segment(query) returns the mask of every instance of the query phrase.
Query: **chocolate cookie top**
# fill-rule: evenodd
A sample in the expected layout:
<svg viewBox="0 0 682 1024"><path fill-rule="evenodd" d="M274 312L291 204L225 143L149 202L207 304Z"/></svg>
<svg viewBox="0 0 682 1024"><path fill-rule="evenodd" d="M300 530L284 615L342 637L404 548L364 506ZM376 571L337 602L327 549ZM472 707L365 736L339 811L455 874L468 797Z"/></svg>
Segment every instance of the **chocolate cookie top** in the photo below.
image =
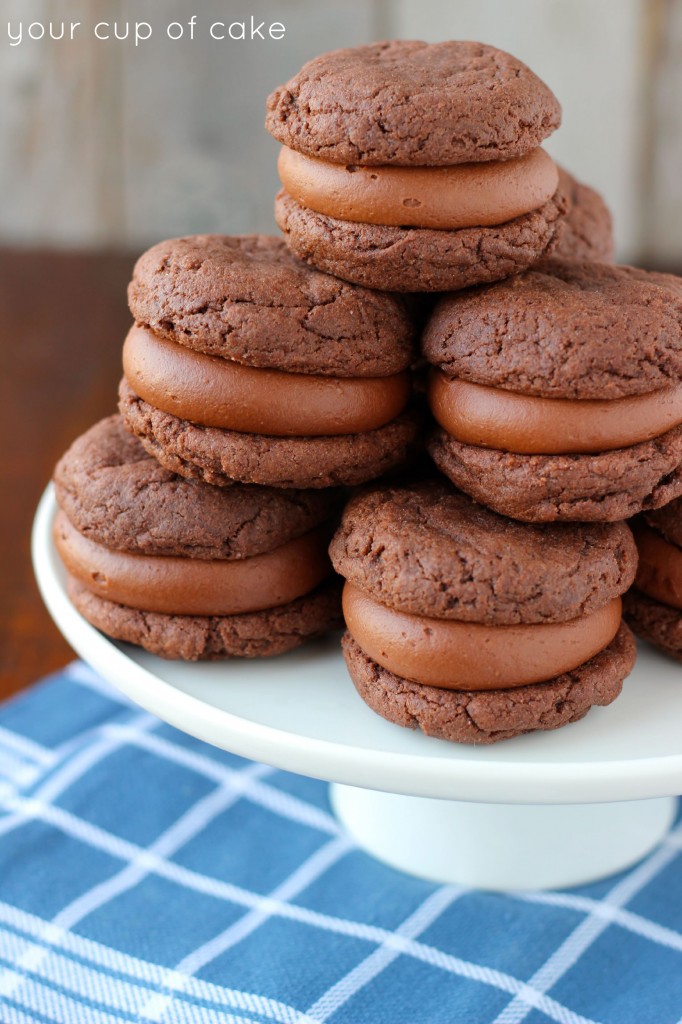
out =
<svg viewBox="0 0 682 1024"><path fill-rule="evenodd" d="M76 528L91 539L113 549L148 555L183 556L201 559L239 559L267 552L306 532L329 517L334 509L335 492L287 490L238 484L228 488L215 488L198 481L186 479L162 467L124 427L120 415L102 420L75 441L57 465L54 478L58 502Z"/></svg>
<svg viewBox="0 0 682 1024"><path fill-rule="evenodd" d="M682 498L678 498L658 509L646 512L643 516L644 520L661 535L669 543L682 548Z"/></svg>
<svg viewBox="0 0 682 1024"><path fill-rule="evenodd" d="M401 298L354 285L309 268L290 253L282 239L261 235L241 236L199 235L161 242L143 254L136 263L127 294L134 319L157 334L199 351L256 367L267 367L292 372L342 376L386 376L404 369L413 361L413 326Z"/></svg>
<svg viewBox="0 0 682 1024"><path fill-rule="evenodd" d="M285 85L275 90L267 100L266 128L276 139L293 149L331 162L368 165L444 165L497 160L520 156L539 145L561 122L561 107L552 92L526 65L504 51L476 42L455 41L432 44L416 41L389 41L326 53L310 61Z"/></svg>
<svg viewBox="0 0 682 1024"><path fill-rule="evenodd" d="M592 260L600 262L612 262L614 255L613 225L610 211L601 194L589 186L579 181L563 168L559 166L559 189L568 198L569 207L567 216L564 221L564 229L555 253L557 257L575 260Z"/></svg>
<svg viewBox="0 0 682 1024"><path fill-rule="evenodd" d="M554 259L536 269L484 289L477 289L443 297L430 318L422 339L423 355L451 375L470 381L532 395L584 399L609 399L651 392L679 382L682 371L682 278L628 267Z"/></svg>
<svg viewBox="0 0 682 1024"><path fill-rule="evenodd" d="M444 483L432 481L403 488L380 488L355 497L346 508L340 526L331 543L330 554L336 571L386 605L405 612L447 619L497 624L561 622L595 611L626 590L635 576L637 553L631 533L624 523L536 526L510 521L479 505Z"/></svg>

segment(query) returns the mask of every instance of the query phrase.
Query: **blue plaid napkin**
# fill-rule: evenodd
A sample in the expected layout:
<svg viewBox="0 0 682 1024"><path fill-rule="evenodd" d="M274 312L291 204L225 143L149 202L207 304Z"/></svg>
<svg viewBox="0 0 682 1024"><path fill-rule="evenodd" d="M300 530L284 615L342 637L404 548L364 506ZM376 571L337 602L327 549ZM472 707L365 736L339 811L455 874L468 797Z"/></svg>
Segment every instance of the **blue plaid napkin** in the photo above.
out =
<svg viewBox="0 0 682 1024"><path fill-rule="evenodd" d="M574 891L500 895L429 884L385 867L353 846L331 817L324 784L249 762L198 742L131 706L81 663L76 663L0 709L0 1020L2 1024L156 1022L167 1024L482 1024L586 1024L680 1024L682 1017L682 823L649 858L627 873Z"/></svg>

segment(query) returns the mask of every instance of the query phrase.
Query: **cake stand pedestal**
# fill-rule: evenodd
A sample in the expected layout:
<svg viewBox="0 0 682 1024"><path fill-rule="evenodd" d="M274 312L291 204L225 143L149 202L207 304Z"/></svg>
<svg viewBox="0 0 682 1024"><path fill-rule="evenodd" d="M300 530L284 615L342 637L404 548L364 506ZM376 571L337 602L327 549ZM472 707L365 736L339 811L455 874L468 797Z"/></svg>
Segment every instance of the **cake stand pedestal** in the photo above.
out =
<svg viewBox="0 0 682 1024"><path fill-rule="evenodd" d="M392 725L371 712L355 693L334 637L270 660L197 663L166 662L135 647L110 641L81 618L66 596L64 573L51 541L56 504L50 487L38 507L33 532L33 559L40 591L55 622L74 649L96 671L135 702L172 725L218 747L291 771L332 782L331 801L338 818L362 847L393 866L425 878L490 889L558 888L592 881L632 865L662 840L674 816L676 795L682 790L682 671L676 663L642 644L638 662L620 697L608 708L594 708L585 719L555 732L535 733L488 747L458 746Z"/></svg>
<svg viewBox="0 0 682 1024"><path fill-rule="evenodd" d="M331 803L340 820L362 848L390 865L431 880L497 890L555 889L589 882L633 865L661 841L675 816L676 801L673 797L599 804L552 805L498 804L444 800L376 792L334 783L331 787Z"/></svg>

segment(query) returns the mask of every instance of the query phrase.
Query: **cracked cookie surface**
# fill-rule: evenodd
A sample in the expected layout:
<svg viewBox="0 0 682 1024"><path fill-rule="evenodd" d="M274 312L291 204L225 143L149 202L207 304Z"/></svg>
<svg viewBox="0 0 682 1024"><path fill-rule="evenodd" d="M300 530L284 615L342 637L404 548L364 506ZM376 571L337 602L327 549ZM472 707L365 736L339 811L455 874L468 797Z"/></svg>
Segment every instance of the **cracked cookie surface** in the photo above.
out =
<svg viewBox="0 0 682 1024"><path fill-rule="evenodd" d="M278 489L237 484L229 488L212 488L164 468L125 427L119 415L102 420L75 441L57 465L54 478L58 503L79 533L109 548L144 555L185 556L195 559L237 559L268 552L314 528L332 515L339 496L334 492Z"/></svg>
<svg viewBox="0 0 682 1024"><path fill-rule="evenodd" d="M427 442L427 449L440 471L465 492L503 515L529 522L547 523L557 521L612 522L629 518L640 512L658 508L682 495L682 424L649 441L599 454L523 455L461 443L441 429L435 430Z"/></svg>
<svg viewBox="0 0 682 1024"><path fill-rule="evenodd" d="M335 570L385 605L411 614L501 625L565 621L595 611L625 591L634 578L637 561L636 547L629 528L623 523L531 526L503 518L438 480L408 487L379 487L350 499L329 550Z"/></svg>
<svg viewBox="0 0 682 1024"><path fill-rule="evenodd" d="M682 662L682 611L651 598L634 586L625 596L623 606L623 617L635 634L647 641L678 661Z"/></svg>
<svg viewBox="0 0 682 1024"><path fill-rule="evenodd" d="M289 82L275 90L267 100L266 128L278 140L292 149L335 163L371 165L450 165L468 162L507 159L528 153L561 124L561 107L549 88L523 63L504 51L476 42L453 41L430 44L418 41L396 40L325 53L308 62Z"/></svg>
<svg viewBox="0 0 682 1024"><path fill-rule="evenodd" d="M165 467L185 477L201 480L212 485L232 487L236 481L280 488L327 488L342 485L356 485L377 477L405 462L417 447L421 417L416 411L409 409L382 427L363 433L314 437L275 437L197 425L155 408L134 393L124 378L119 387L119 408L129 430L136 435L149 453Z"/></svg>
<svg viewBox="0 0 682 1024"><path fill-rule="evenodd" d="M575 260L586 260L611 263L614 258L614 246L612 217L606 202L598 191L579 181L563 168L559 167L559 182L562 193L567 197L569 208L564 223L564 229L555 253L557 257Z"/></svg>
<svg viewBox="0 0 682 1024"><path fill-rule="evenodd" d="M342 626L339 583L335 580L325 583L312 592L288 604L261 611L227 616L185 616L146 612L109 601L90 592L74 579L68 578L68 594L73 604L90 623L111 637L135 644L161 657L191 661L220 659L228 657L267 657L284 653L323 633Z"/></svg>
<svg viewBox="0 0 682 1024"><path fill-rule="evenodd" d="M414 359L413 324L400 297L359 287L311 269L290 253L283 239L262 235L241 236L200 235L161 242L142 255L136 263L128 294L130 309L137 322L158 335L204 353L236 361L253 367L271 368L294 373L340 376L387 376L407 368Z"/></svg>
<svg viewBox="0 0 682 1024"><path fill-rule="evenodd" d="M652 392L678 383L682 374L682 278L633 268L578 261L551 259L540 268L484 289L444 297L435 308L423 335L422 348L425 358L448 375L481 384L536 396L584 399L613 399Z"/></svg>
<svg viewBox="0 0 682 1024"><path fill-rule="evenodd" d="M643 517L645 521L663 537L665 541L678 547L682 548L682 500L678 499L670 502L655 510L645 512Z"/></svg>
<svg viewBox="0 0 682 1024"><path fill-rule="evenodd" d="M304 208L281 189L275 200L275 218L293 252L302 260L332 275L367 287L399 292L421 292L454 291L480 284L494 282L519 273L551 254L561 234L566 204L560 192L540 208L501 225L450 230L381 226L335 219Z"/></svg>

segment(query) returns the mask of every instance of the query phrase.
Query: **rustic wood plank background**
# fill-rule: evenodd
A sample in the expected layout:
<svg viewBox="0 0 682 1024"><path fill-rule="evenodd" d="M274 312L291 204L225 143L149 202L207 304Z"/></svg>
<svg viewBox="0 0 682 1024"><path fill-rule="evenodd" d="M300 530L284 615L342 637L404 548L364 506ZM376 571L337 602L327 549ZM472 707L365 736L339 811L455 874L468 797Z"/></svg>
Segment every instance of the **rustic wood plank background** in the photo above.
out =
<svg viewBox="0 0 682 1024"><path fill-rule="evenodd" d="M88 31L71 42L29 41L10 48L4 38L0 68L0 239L27 244L122 246L138 249L162 237L196 231L271 231L277 145L263 131L264 102L270 89L294 73L305 59L326 49L392 36L433 40L452 37L484 39L509 49L530 64L553 87L564 105L564 125L548 145L559 160L605 193L614 211L619 257L682 264L682 0L412 0L258 0L250 4L210 0L194 5L178 0L4 0L5 22L80 20L91 29L97 21L151 21L155 31L152 39L136 48L132 42L96 41ZM222 42L208 38L207 26L216 19L244 20L253 14L257 20L285 22L284 41ZM171 42L162 31L170 21L186 22L193 10L198 16L197 38Z"/></svg>
<svg viewBox="0 0 682 1024"><path fill-rule="evenodd" d="M643 148L642 209L642 259L682 271L682 2L678 0L654 0L650 12L648 63L650 73L647 77L645 116L648 131Z"/></svg>
<svg viewBox="0 0 682 1024"><path fill-rule="evenodd" d="M0 461L0 563L3 569L0 590L0 699L72 659L74 655L51 621L38 595L30 563L30 529L36 505L56 461L76 437L103 416L116 411L116 385L120 376L121 346L130 318L124 296L133 258L114 254L43 253L0 250L0 347L2 351L2 372L0 376L0 429L4 440L3 457Z"/></svg>

